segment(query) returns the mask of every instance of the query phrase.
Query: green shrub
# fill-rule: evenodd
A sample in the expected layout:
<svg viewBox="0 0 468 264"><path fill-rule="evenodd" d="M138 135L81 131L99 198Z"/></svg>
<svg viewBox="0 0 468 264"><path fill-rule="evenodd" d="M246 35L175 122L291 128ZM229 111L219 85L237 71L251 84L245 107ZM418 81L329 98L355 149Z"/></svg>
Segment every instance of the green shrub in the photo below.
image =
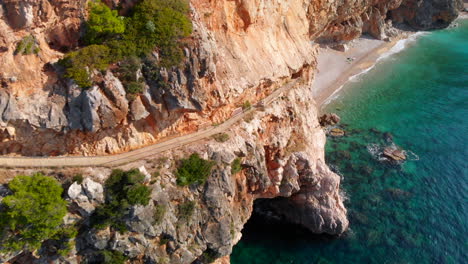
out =
<svg viewBox="0 0 468 264"><path fill-rule="evenodd" d="M39 46L36 39L33 35L29 35L29 36L24 37L18 44L14 53L16 55L21 54L23 55L38 54L40 50Z"/></svg>
<svg viewBox="0 0 468 264"><path fill-rule="evenodd" d="M82 184L82 183L84 179L82 174L77 174L73 176L72 180L73 182L77 182L78 184Z"/></svg>
<svg viewBox="0 0 468 264"><path fill-rule="evenodd" d="M177 54L181 52L178 42L179 39L190 35L192 31L192 25L190 20L187 15L189 11L189 5L187 0L144 0L135 6L132 17L128 19L127 29L124 35L124 39L138 42L139 55L143 55L158 47L161 51L161 58L168 57L166 66L171 66L179 63Z"/></svg>
<svg viewBox="0 0 468 264"><path fill-rule="evenodd" d="M111 38L117 34L121 34L125 32L125 24L124 17L119 17L117 10L111 10L109 7L98 0L94 0L89 3L89 15L88 20L86 23L86 32L85 39L88 44L101 44L105 40Z"/></svg>
<svg viewBox="0 0 468 264"><path fill-rule="evenodd" d="M110 9L104 4L99 1L91 1L90 6L90 14L86 26L85 43L90 44L102 44L85 47L78 51L70 53L65 57L66 65L66 77L74 79L80 87L85 88L92 86L92 81L90 74L92 70L106 70L108 65L128 58L145 56L157 47L159 49L160 57L159 66L168 67L180 64L184 55L179 40L190 35L192 31L192 25L188 16L189 10L188 0L144 0L136 4L130 17L125 18L119 17L116 11ZM125 81L124 85L130 94L136 94L141 92L142 87L140 80L132 79ZM91 51L82 52L82 50L94 46ZM94 62L89 62L90 58L96 58ZM96 51L96 46L102 47Z"/></svg>
<svg viewBox="0 0 468 264"><path fill-rule="evenodd" d="M166 213L167 208L166 207L165 205L159 204L157 204L155 209L154 216L154 224L160 224L162 221Z"/></svg>
<svg viewBox="0 0 468 264"><path fill-rule="evenodd" d="M0 213L0 244L3 251L27 250L32 251L39 248L44 240L50 239L57 235L61 232L60 226L67 211L66 202L61 196L63 190L60 184L54 179L38 173L31 176L18 176L9 183L9 187L13 193L2 200L2 210Z"/></svg>
<svg viewBox="0 0 468 264"><path fill-rule="evenodd" d="M106 70L108 66L111 61L109 56L110 54L110 50L107 46L103 45L91 45L80 49L80 50L68 53L60 62L66 69L65 77L75 80L77 85L83 88L87 88L91 87L93 83L91 79L90 73L94 70L98 70L102 71Z"/></svg>
<svg viewBox="0 0 468 264"><path fill-rule="evenodd" d="M120 252L112 250L103 250L99 252L99 263L106 264L123 264L126 262L127 258Z"/></svg>
<svg viewBox="0 0 468 264"><path fill-rule="evenodd" d="M242 106L243 111L244 110L247 110L251 108L252 105L251 105L250 101L245 101Z"/></svg>
<svg viewBox="0 0 468 264"><path fill-rule="evenodd" d="M240 158L236 158L231 164L231 171L232 175L239 173L242 169L241 159Z"/></svg>
<svg viewBox="0 0 468 264"><path fill-rule="evenodd" d="M96 208L96 209L91 218L91 223L93 227L102 228L110 226L122 232L126 232L126 226L123 220L124 217L129 208L133 205L149 205L151 190L143 184L145 176L136 169L125 171L118 169L113 171L105 183L105 194L106 200L104 204Z"/></svg>
<svg viewBox="0 0 468 264"><path fill-rule="evenodd" d="M188 159L181 159L180 164L176 173L177 179L177 184L181 186L185 186L193 184L204 184L211 172L211 170L215 163L213 161L209 161L202 159L197 153L193 153Z"/></svg>
<svg viewBox="0 0 468 264"><path fill-rule="evenodd" d="M160 177L160 172L158 171L154 171L156 172L152 173L152 179L158 179L156 178Z"/></svg>
<svg viewBox="0 0 468 264"><path fill-rule="evenodd" d="M151 190L146 186L139 184L138 185L134 185L128 188L127 191L127 199L130 205L138 205L136 204L144 205L148 205L150 198Z"/></svg>
<svg viewBox="0 0 468 264"><path fill-rule="evenodd" d="M219 257L216 252L209 248L208 249L203 252L203 253L199 258L199 259L201 263L205 263L207 264L212 263Z"/></svg>
<svg viewBox="0 0 468 264"><path fill-rule="evenodd" d="M65 256L69 254L74 246L75 246L75 242L74 240L78 233L78 230L76 226L66 226L61 228L60 232L54 237L54 241L57 246L56 245L57 253L58 255Z"/></svg>
<svg viewBox="0 0 468 264"><path fill-rule="evenodd" d="M214 135L213 134L213 138L218 142L222 143L228 141L230 137L229 136L227 133L219 133Z"/></svg>
<svg viewBox="0 0 468 264"><path fill-rule="evenodd" d="M196 203L193 201L186 201L188 202L181 203L178 208L179 210L178 215L180 220L187 221L191 218L195 210Z"/></svg>
<svg viewBox="0 0 468 264"><path fill-rule="evenodd" d="M144 86L143 83L139 82L131 82L124 84L125 89L128 94L133 95L140 94L143 90Z"/></svg>

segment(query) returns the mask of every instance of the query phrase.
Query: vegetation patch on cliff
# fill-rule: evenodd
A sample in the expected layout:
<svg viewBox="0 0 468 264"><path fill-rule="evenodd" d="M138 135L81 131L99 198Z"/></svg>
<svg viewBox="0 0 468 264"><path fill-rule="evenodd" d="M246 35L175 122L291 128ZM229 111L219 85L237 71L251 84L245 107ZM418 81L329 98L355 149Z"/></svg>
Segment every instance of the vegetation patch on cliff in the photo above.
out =
<svg viewBox="0 0 468 264"><path fill-rule="evenodd" d="M189 10L188 0L144 0L136 4L129 17L119 17L116 10L112 10L99 0L95 0L89 3L89 18L86 24L86 33L84 37L84 43L91 45L74 52L68 53L62 61L66 71L65 76L74 80L81 88L87 88L93 85L92 75L94 70L104 70L114 63L135 57L139 58L144 57L156 48L159 54L158 64L163 67L170 67L179 64L183 57L180 39L189 36L192 31L192 25L188 16ZM140 81L133 78L124 84L127 91L132 94L141 92ZM129 68L124 69L129 72L126 76L132 76L136 74L135 69Z"/></svg>
<svg viewBox="0 0 468 264"><path fill-rule="evenodd" d="M11 181L8 186L13 193L2 200L0 210L0 249L7 252L11 251L26 250L33 252L40 247L43 241L58 237L70 237L74 235L70 234L65 234L60 227L67 212L67 202L61 197L63 190L60 184L54 179L38 173L31 176L18 176Z"/></svg>
<svg viewBox="0 0 468 264"><path fill-rule="evenodd" d="M212 168L215 164L215 162L202 159L197 153L193 153L188 159L182 159L176 173L177 179L177 184L181 186L185 186L195 184L204 184L211 172Z"/></svg>
<svg viewBox="0 0 468 264"><path fill-rule="evenodd" d="M231 174L234 174L232 175L239 173L241 170L242 172L242 162L240 158L236 158L231 164Z"/></svg>
<svg viewBox="0 0 468 264"><path fill-rule="evenodd" d="M105 203L97 208L92 217L91 222L92 225L97 228L103 228L110 226L122 232L127 231L123 219L130 206L137 205L148 205L150 198L151 190L143 184L145 176L136 169L125 171L118 169L113 171L105 183Z"/></svg>
<svg viewBox="0 0 468 264"><path fill-rule="evenodd" d="M24 37L17 45L16 49L14 53L16 55L20 54L23 55L38 54L40 50L39 46L36 39L33 35L29 35L25 37Z"/></svg>

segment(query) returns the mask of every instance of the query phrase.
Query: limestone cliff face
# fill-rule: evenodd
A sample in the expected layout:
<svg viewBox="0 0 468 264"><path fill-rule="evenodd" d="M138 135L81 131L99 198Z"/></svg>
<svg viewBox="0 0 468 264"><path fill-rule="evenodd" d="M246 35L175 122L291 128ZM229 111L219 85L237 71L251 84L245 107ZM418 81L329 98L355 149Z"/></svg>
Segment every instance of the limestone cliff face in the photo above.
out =
<svg viewBox="0 0 468 264"><path fill-rule="evenodd" d="M213 123L220 122L229 117L236 106L247 100L256 101L269 92L268 86L282 81L300 73L303 67L310 65L314 56L311 41L326 42L346 42L367 32L379 39L390 37L388 19L425 28L439 27L445 25L457 15L457 0L426 0L415 3L401 0L345 1L312 1L308 0L278 1L259 0L251 1L221 1L191 0L194 31L185 52L187 57L181 68L161 69L150 58L142 66L142 73L147 85L143 93L135 99L128 100L120 82L110 71L101 75L102 82L84 92L71 82L60 78L54 63L67 51L77 47L81 31L81 24L86 16L86 1L48 0L29 1L5 0L0 7L0 94L0 148L2 154L41 155L83 154L88 155L122 152L155 142L165 136L192 132ZM33 35L40 48L38 55L15 55L15 49L20 40L29 35ZM137 1L110 1L104 1L111 6L121 5L123 13Z"/></svg>
<svg viewBox="0 0 468 264"><path fill-rule="evenodd" d="M89 227L89 216L103 200L103 189L101 184L110 171L93 169L82 172L87 177L82 184L74 183L68 188L66 197L70 202L70 212L66 218L67 224L78 223L82 231L76 240L76 246L69 255L57 258L44 253L40 259L33 259L27 255L20 255L15 258L19 263L46 263L53 258L58 263L91 263L100 250L118 250L131 259L131 263L194 263L207 263L203 256L213 258L227 257L241 237L241 230L253 211L254 200L261 198L283 197L288 200L288 215L295 217L290 220L318 233L340 234L348 228L346 212L339 193L340 177L329 170L324 161L325 135L317 120L317 111L309 90L310 82L304 82L283 93L280 98L260 111L254 113L227 132L229 140L222 143L211 139L177 149L125 167L130 168L136 166L147 175L147 183L152 189L151 200L148 206L133 206L124 217L128 232L121 234L110 229L96 230ZM215 161L215 168L205 184L200 186L180 187L175 184L174 165L177 160L194 152ZM194 210L189 215L181 213L180 205L190 201L194 203ZM231 169L232 163L236 158L241 160L242 172L233 173ZM39 252L53 252L53 248L42 248ZM150 178L156 170L159 176ZM8 257L0 255L0 262Z"/></svg>
<svg viewBox="0 0 468 264"><path fill-rule="evenodd" d="M426 30L436 28L446 28L458 15L458 11L462 10L463 2L462 0L445 1L446 0L428 0L424 1L404 0L403 1L399 8L390 13L390 17L397 22L405 22L414 28L420 30Z"/></svg>
<svg viewBox="0 0 468 264"><path fill-rule="evenodd" d="M117 250L132 258L155 263L167 258L170 263L191 263L206 252L217 257L227 256L240 237L240 231L252 212L253 200L260 198L284 197L274 207L288 209L287 220L298 223L317 233L342 234L348 227L345 209L339 194L340 177L329 170L324 161L325 136L317 121L317 109L310 90L316 64L316 42L346 42L366 32L379 39L389 37L389 20L432 28L441 26L439 16L444 22L453 19L457 7L454 0L443 0L442 6L435 0L424 0L415 4L403 0L359 0L355 1L313 0L191 0L194 31L185 50L185 59L181 67L169 69L159 68L150 57L142 63L141 72L146 84L143 93L135 98L128 98L121 83L111 71L97 73L103 81L87 91L80 89L71 81L60 78L59 69L53 65L67 51L76 48L81 31L80 24L86 16L85 1L57 0L3 0L0 7L0 154L44 155L81 154L88 155L116 153L153 143L167 136L189 133L229 118L238 107L247 101L256 102L294 78L301 82L268 105L231 129L229 142L205 141L165 154L169 159L162 176L153 186L152 203L146 207L134 207L126 220L131 233L123 235L107 230L82 234L77 242L77 253L62 262L74 263L82 256L91 258L96 250L105 249ZM176 186L171 161L196 151L218 163L206 185L186 190ZM40 48L38 55L14 55L19 40L32 34ZM177 216L179 203L196 200L197 204L193 217L186 221ZM94 207L82 203L77 197L69 199L77 204L76 217L85 219ZM155 223L154 211L157 204L166 204L167 214L162 223ZM244 170L232 176L230 164L237 157L242 158ZM124 13L135 1L107 0L108 5L122 4ZM430 21L424 17L430 13Z"/></svg>

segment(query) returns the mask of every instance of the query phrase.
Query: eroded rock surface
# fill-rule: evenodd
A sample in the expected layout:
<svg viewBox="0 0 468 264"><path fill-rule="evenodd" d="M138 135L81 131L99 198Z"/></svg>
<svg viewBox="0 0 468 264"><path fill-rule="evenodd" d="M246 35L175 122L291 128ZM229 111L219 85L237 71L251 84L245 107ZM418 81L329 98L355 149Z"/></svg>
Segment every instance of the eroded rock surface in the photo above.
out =
<svg viewBox="0 0 468 264"><path fill-rule="evenodd" d="M93 261L100 250L112 250L121 252L133 262L143 260L147 263L157 263L164 259L168 263L191 263L208 255L213 258L220 258L220 263L226 263L234 245L240 240L243 226L251 216L255 200L281 197L281 202L273 202L276 212L284 214L287 220L302 225L313 232L339 235L349 227L346 212L339 191L340 177L328 169L324 161L325 135L318 122L316 108L309 95L303 96L311 83L302 83L285 93L271 105L266 107L227 132L229 139L222 143L212 139L201 144L193 144L168 152L140 164L139 169L150 181L146 181L152 191L151 200L147 206L132 206L123 219L129 232L121 233L109 228L97 230L89 226L89 220L96 207L103 203L103 178L93 174L94 181L87 176L81 184L76 182L68 187L67 198L70 202L71 211L66 218L67 224L80 223L82 230L76 240L76 251L58 259L59 263L71 262L78 257L83 261ZM213 160L216 164L206 183L199 186L181 187L176 184L175 162L194 152L199 153L202 157ZM195 203L193 212L188 215L181 214L180 205L188 202ZM241 159L241 172L232 173L232 165L235 159ZM49 255L30 261L39 263L48 261Z"/></svg>
<svg viewBox="0 0 468 264"><path fill-rule="evenodd" d="M378 39L386 39L395 35L391 22L409 24L414 27L426 29L442 27L456 18L460 0L430 0L416 1L408 0L312 1L308 0L278 1L255 0L251 1L221 1L191 0L194 32L185 51L185 60L181 67L170 69L159 68L155 62L158 55L150 56L143 62L141 74L147 84L142 94L129 100L119 80L109 71L101 76L102 82L85 92L71 82L60 78L54 63L63 56L63 52L76 48L82 31L82 23L86 16L86 1L52 0L25 1L5 0L0 8L0 65L1 71L0 106L0 128L13 127L14 134L2 138L0 145L3 154L40 155L78 154L83 155L104 154L122 152L155 142L169 135L190 133L211 123L218 123L230 117L233 110L246 101L255 102L269 93L271 84L279 84L301 72L313 62L316 48L310 41L341 44L367 33ZM16 45L29 34L33 35L40 47L38 55L14 55ZM126 13L136 1L105 0L110 7L120 6L122 15Z"/></svg>
<svg viewBox="0 0 468 264"><path fill-rule="evenodd" d="M59 263L77 263L77 256L92 259L98 249L116 250L131 258L148 263L191 263L207 252L224 261L240 238L242 228L252 213L254 200L277 198L270 205L277 214L316 233L341 234L349 227L346 212L339 193L340 177L331 171L324 162L325 135L318 121L318 113L310 89L315 74L317 45L313 42L341 44L367 33L378 39L393 37L392 25L406 23L416 28L428 29L442 27L455 18L459 2L455 0L385 0L331 1L292 0L270 1L266 0L236 1L190 0L194 32L185 51L185 60L180 68L163 69L155 63L156 53L142 62L141 76L145 79L144 92L133 98L127 95L119 79L110 71L101 74L102 82L87 90L80 89L72 81L61 79L54 64L67 51L77 47L83 20L86 16L85 1L55 0L4 0L0 7L0 154L41 155L58 155L69 154L92 155L122 152L155 142L166 136L185 134L227 119L246 101L255 103L294 78L302 81L270 104L231 128L229 141L222 143L213 141L199 143L166 153L168 160L162 164L162 174L152 185L152 202L147 206L135 206L126 214L125 222L130 232L120 234L110 229L85 231L77 238L76 249L68 257L60 258ZM176 186L171 162L195 151L218 163L205 185L188 189ZM68 195L74 209L66 221L86 221L103 199L102 179L70 185ZM40 47L38 55L14 55L16 44L30 34L35 37ZM194 213L187 219L179 215L179 204L189 201L196 202ZM123 15L136 1L105 0L108 5L121 6ZM242 172L232 175L231 164L236 157L242 160ZM165 206L164 218L157 220L154 212L160 206Z"/></svg>

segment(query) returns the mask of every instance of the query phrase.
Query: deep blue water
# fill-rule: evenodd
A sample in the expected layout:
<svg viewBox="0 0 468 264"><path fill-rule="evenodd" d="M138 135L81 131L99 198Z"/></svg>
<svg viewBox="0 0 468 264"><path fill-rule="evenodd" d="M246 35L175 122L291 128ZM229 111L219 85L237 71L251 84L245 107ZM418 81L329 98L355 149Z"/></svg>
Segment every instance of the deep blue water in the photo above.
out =
<svg viewBox="0 0 468 264"><path fill-rule="evenodd" d="M468 263L468 20L460 20L460 27L433 32L421 36L404 50L382 61L373 69L345 87L338 98L325 107L324 112L337 112L342 118L342 126L348 134L342 138L329 138L327 145L327 161L342 177L342 186L347 198L345 204L348 209L351 229L344 235L337 238L314 235L286 224L266 222L262 219L255 218L247 224L243 232L244 237L235 248L231 258L233 264L262 263ZM398 165L379 160L376 154L379 149L392 144L397 145L408 152L410 160Z"/></svg>

